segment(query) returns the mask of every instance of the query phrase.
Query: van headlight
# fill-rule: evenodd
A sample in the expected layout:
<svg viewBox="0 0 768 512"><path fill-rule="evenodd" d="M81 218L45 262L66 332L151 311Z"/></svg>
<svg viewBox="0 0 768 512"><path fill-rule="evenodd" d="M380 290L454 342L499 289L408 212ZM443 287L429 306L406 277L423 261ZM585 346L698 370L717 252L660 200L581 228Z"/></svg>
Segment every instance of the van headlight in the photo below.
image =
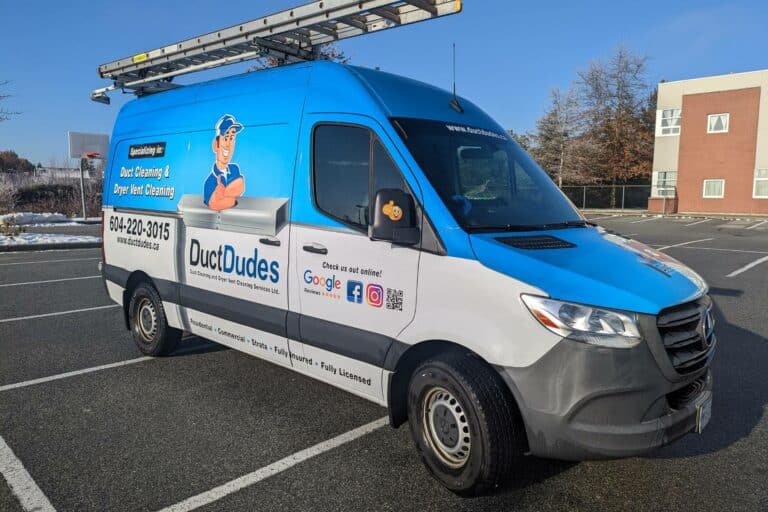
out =
<svg viewBox="0 0 768 512"><path fill-rule="evenodd" d="M554 333L571 340L599 346L615 348L631 348L638 345L642 339L637 326L637 315L598 308L575 303L565 302L537 296L522 294L521 298L529 310L539 323Z"/></svg>

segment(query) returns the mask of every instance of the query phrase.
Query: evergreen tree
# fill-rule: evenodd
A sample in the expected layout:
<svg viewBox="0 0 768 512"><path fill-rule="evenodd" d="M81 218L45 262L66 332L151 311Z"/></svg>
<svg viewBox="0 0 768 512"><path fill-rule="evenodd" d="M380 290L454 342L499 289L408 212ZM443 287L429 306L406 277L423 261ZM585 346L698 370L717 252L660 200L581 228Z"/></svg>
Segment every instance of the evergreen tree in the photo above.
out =
<svg viewBox="0 0 768 512"><path fill-rule="evenodd" d="M508 133L526 152L530 152L533 144L533 136L527 132L521 133L516 133L513 129L509 129Z"/></svg>
<svg viewBox="0 0 768 512"><path fill-rule="evenodd" d="M589 172L597 179L614 185L641 178L650 178L653 154L653 126L650 121L649 104L655 103L646 79L646 58L633 54L621 46L608 61L593 63L585 70L580 71L577 84L585 128L583 135L588 143L590 168L583 171Z"/></svg>

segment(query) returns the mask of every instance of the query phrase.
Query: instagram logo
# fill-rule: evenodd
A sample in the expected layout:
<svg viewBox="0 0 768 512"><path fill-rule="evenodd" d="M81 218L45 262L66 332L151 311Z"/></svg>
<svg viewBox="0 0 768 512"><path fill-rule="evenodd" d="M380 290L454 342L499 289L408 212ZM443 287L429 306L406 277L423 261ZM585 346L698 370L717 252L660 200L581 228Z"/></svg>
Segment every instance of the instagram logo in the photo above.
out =
<svg viewBox="0 0 768 512"><path fill-rule="evenodd" d="M366 287L366 302L370 305L378 308L382 307L383 303L383 289L380 285L372 284L368 284Z"/></svg>

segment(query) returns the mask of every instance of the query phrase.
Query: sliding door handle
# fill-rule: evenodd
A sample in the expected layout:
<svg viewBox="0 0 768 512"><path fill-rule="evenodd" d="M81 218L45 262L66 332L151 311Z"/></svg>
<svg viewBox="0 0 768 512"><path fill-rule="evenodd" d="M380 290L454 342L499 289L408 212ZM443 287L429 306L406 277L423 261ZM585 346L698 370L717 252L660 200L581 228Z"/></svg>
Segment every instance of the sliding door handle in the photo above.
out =
<svg viewBox="0 0 768 512"><path fill-rule="evenodd" d="M279 247L281 245L281 241L279 239L267 238L260 238L259 241L262 244L266 245Z"/></svg>
<svg viewBox="0 0 768 512"><path fill-rule="evenodd" d="M321 245L316 243L311 244L303 246L303 250L310 253L326 255L328 252L327 248Z"/></svg>

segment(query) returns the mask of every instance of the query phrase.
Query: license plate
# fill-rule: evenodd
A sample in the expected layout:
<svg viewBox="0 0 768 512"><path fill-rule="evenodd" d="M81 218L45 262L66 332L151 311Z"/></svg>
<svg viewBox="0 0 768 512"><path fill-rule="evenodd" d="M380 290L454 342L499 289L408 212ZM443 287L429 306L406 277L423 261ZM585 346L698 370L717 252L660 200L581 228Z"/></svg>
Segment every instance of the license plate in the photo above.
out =
<svg viewBox="0 0 768 512"><path fill-rule="evenodd" d="M697 406L696 431L697 433L701 434L709 422L711 418L712 410L712 399L711 394L707 399Z"/></svg>

